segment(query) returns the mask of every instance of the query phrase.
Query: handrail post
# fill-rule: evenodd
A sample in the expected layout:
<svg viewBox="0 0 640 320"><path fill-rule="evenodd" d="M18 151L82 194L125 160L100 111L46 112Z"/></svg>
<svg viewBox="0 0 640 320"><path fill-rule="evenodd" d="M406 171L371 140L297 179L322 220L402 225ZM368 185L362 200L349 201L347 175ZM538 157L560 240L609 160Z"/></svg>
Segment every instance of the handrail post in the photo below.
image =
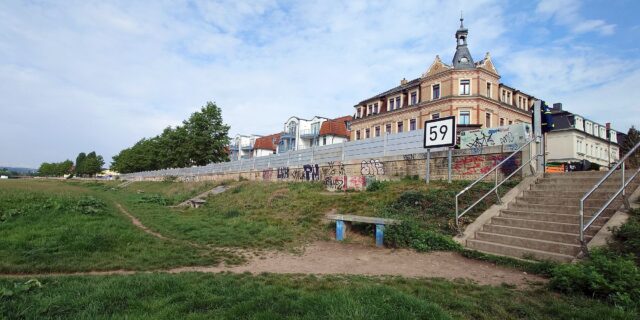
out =
<svg viewBox="0 0 640 320"><path fill-rule="evenodd" d="M495 192L497 199L497 203L502 204L498 190L498 171L496 167L495 174Z"/></svg>
<svg viewBox="0 0 640 320"><path fill-rule="evenodd" d="M456 223L456 227L458 230L458 231L460 230L459 221L459 210L458 201L459 195L458 193L455 197L455 207Z"/></svg>
<svg viewBox="0 0 640 320"><path fill-rule="evenodd" d="M581 199L580 203L579 212L580 222L579 239L582 245L584 242L584 200Z"/></svg>

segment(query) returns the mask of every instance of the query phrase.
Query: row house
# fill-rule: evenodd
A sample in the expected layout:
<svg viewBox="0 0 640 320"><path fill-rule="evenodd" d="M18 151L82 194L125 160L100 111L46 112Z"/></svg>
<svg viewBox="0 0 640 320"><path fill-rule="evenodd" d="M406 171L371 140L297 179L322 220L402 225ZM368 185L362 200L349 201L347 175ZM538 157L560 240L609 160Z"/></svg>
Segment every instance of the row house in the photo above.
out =
<svg viewBox="0 0 640 320"><path fill-rule="evenodd" d="M237 134L231 141L229 147L229 151L230 159L233 160L248 159L253 157L253 152L256 139L262 137L258 135L245 135Z"/></svg>
<svg viewBox="0 0 640 320"><path fill-rule="evenodd" d="M562 110L562 104L554 104L552 111L554 129L547 134L547 161L552 162L576 162L584 160L604 166L609 166L619 160L619 153L618 132L610 128L609 124L603 125L577 114Z"/></svg>
<svg viewBox="0 0 640 320"><path fill-rule="evenodd" d="M535 97L501 83L499 74L488 52L481 61L474 62L467 46L468 31L463 24L463 19L460 19L460 26L455 35L457 42L456 50L451 64L445 64L438 55L429 68L419 78L409 81L402 79L399 86L362 101L354 106L355 110L351 133L353 141L394 133L422 129L424 121L449 116L456 116L459 130L496 127L521 122L531 123L531 110Z"/></svg>

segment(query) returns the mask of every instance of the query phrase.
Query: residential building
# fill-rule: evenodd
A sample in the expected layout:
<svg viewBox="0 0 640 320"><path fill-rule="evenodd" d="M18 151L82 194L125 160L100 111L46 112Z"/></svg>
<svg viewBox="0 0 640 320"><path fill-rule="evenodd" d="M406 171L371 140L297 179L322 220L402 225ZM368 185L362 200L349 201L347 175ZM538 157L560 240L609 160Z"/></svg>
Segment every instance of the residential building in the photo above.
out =
<svg viewBox="0 0 640 320"><path fill-rule="evenodd" d="M562 104L553 104L552 114L554 126L553 131L547 133L547 162L576 162L584 160L604 166L608 166L612 163L619 161L619 155L618 132L605 125L596 122L577 114L562 110Z"/></svg>
<svg viewBox="0 0 640 320"><path fill-rule="evenodd" d="M350 136L350 132L351 122L353 118L351 115L325 121L321 124L318 141L320 146L341 143L349 141Z"/></svg>
<svg viewBox="0 0 640 320"><path fill-rule="evenodd" d="M277 153L281 153L293 150L300 150L310 148L310 147L319 145L320 128L322 123L328 120L327 118L316 116L309 120L293 116L286 121L284 125L284 130L280 136L280 142Z"/></svg>
<svg viewBox="0 0 640 320"><path fill-rule="evenodd" d="M231 140L229 147L229 151L230 159L232 160L247 159L252 157L254 148L255 140L261 136L257 135L242 135L238 134L236 137Z"/></svg>
<svg viewBox="0 0 640 320"><path fill-rule="evenodd" d="M273 134L261 137L256 139L254 146L253 152L253 156L256 157L266 156L274 154L277 152L277 147L280 142L280 133L276 133L278 134Z"/></svg>
<svg viewBox="0 0 640 320"><path fill-rule="evenodd" d="M474 62L467 45L468 30L463 26L463 19L460 19L460 26L455 35L457 43L456 50L451 64L445 64L438 55L429 68L419 78L409 81L403 79L398 86L362 101L354 106L355 114L352 122L351 139L356 140L379 136L380 128L390 129L384 133L396 133L404 131L422 129L425 121L455 115L458 125L458 130L495 127L505 124L524 122L531 123L530 109L534 101L534 97L500 82L500 76L488 52L481 61Z"/></svg>

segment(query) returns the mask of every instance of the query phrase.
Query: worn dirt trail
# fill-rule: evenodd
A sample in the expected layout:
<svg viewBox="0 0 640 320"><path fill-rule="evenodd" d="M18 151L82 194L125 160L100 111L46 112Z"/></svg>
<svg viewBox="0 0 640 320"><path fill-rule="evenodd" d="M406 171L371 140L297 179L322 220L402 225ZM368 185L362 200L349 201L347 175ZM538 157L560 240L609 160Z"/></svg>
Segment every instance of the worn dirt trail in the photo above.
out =
<svg viewBox="0 0 640 320"><path fill-rule="evenodd" d="M497 266L491 263L466 258L454 252L441 252L419 253L411 250L379 248L360 244L348 244L331 241L320 241L307 246L301 254L285 252L267 252L248 257L247 263L237 266L228 266L224 265L212 266L182 267L150 271L116 270L61 273L26 274L0 274L0 276L17 277L27 276L32 277L70 275L94 276L99 275L127 275L148 272L180 273L189 272L217 273L222 272L244 273L249 272L253 274L268 273L291 274L316 274L320 275L337 274L381 276L386 275L394 276L454 279L468 279L482 285L498 285L505 283L522 288L534 283L547 282L544 278L513 269ZM172 241L179 241L150 230L120 204L116 204L120 211L131 219L132 223L143 231L161 239ZM236 250L247 257L247 250Z"/></svg>

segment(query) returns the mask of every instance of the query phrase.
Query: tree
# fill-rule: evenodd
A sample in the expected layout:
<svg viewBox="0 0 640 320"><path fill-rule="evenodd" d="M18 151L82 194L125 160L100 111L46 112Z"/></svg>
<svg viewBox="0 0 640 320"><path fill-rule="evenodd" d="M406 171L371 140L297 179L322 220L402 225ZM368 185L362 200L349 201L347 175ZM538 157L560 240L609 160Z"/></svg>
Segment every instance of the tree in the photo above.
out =
<svg viewBox="0 0 640 320"><path fill-rule="evenodd" d="M38 171L40 176L53 176L57 177L72 173L73 163L71 160L67 160L57 163L42 163Z"/></svg>
<svg viewBox="0 0 640 320"><path fill-rule="evenodd" d="M625 139L621 142L620 147L620 152L622 156L628 153L636 144L640 143L640 132L633 126L631 126L627 134ZM640 150L637 150L628 158L627 163L630 167L637 168L640 164Z"/></svg>
<svg viewBox="0 0 640 320"><path fill-rule="evenodd" d="M88 154L87 155L85 160L84 161L84 173L88 175L92 175L92 176L102 171L102 167L104 163L103 157L96 154L94 150Z"/></svg>
<svg viewBox="0 0 640 320"><path fill-rule="evenodd" d="M82 153L79 153L76 159L75 168L75 174L78 176L84 175L85 173L85 169L84 167L86 158L86 154L84 152L80 152Z"/></svg>
<svg viewBox="0 0 640 320"><path fill-rule="evenodd" d="M214 162L228 161L228 156L224 147L229 144L228 132L230 127L223 123L220 108L210 101L198 111L192 114L188 120L183 121L182 126L170 127L165 128L161 134L153 138L140 140L133 146L123 150L113 157L111 168L122 173L156 170L166 168L186 167L196 165L204 165Z"/></svg>

